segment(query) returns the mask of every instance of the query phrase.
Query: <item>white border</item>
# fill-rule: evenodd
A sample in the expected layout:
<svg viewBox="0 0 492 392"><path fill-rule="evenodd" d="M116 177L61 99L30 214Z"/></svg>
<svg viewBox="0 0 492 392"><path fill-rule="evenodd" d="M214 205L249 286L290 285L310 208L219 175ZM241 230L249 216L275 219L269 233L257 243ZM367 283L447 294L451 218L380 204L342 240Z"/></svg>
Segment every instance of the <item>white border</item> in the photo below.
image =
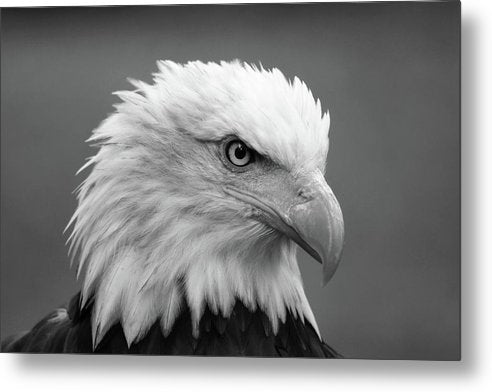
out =
<svg viewBox="0 0 492 392"><path fill-rule="evenodd" d="M492 254L491 250L492 232L489 226L492 221L492 163L492 17L490 0L464 0L462 4L462 250L463 361L459 362L366 361L356 360L333 361L199 358L133 357L110 357L23 355L0 355L0 388L5 391L27 389L31 391L48 390L92 391L107 390L129 391L222 390L246 391L276 389L291 391L297 390L400 391L436 390L449 391L478 391L491 390L492 382ZM175 3L170 1L14 1L0 0L0 6L107 5ZM184 1L183 3L205 3L198 1ZM216 1L222 3L230 3L235 1Z"/></svg>

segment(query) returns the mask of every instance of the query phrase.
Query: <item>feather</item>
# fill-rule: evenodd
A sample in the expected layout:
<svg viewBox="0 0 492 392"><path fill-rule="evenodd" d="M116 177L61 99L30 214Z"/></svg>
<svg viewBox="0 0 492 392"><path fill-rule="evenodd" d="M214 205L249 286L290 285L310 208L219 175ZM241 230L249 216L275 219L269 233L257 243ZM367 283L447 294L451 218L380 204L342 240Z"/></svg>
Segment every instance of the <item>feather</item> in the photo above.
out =
<svg viewBox="0 0 492 392"><path fill-rule="evenodd" d="M227 321L222 315L218 314L213 317L213 321L215 326L215 328L219 335L223 335L225 333L227 326Z"/></svg>
<svg viewBox="0 0 492 392"><path fill-rule="evenodd" d="M173 324L175 319L179 313L181 302L181 296L179 286L173 285L170 290L167 298L163 298L164 304L164 308L161 319L161 325L163 336L167 337L171 331Z"/></svg>

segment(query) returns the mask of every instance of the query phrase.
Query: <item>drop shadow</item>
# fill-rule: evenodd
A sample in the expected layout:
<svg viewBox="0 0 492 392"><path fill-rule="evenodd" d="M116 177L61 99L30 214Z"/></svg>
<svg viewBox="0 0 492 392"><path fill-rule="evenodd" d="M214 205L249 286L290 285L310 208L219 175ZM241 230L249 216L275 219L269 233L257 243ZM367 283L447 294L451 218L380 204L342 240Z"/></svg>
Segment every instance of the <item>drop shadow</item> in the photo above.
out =
<svg viewBox="0 0 492 392"><path fill-rule="evenodd" d="M477 301L479 293L478 280L478 254L477 231L479 215L478 190L479 155L478 150L480 141L478 125L476 120L478 116L477 112L478 76L478 49L477 45L478 33L478 22L469 17L462 18L461 43L461 341L462 363L467 371L472 372L477 366L479 336L477 323L478 317Z"/></svg>

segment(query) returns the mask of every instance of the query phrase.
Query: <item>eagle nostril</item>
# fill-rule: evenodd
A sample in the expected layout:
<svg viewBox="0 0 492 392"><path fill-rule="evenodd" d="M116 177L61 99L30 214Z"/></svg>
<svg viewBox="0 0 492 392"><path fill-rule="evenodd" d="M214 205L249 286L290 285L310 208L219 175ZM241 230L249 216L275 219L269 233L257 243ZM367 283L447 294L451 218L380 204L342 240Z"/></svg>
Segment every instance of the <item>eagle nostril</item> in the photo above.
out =
<svg viewBox="0 0 492 392"><path fill-rule="evenodd" d="M313 193L308 190L305 188L300 188L297 193L297 196L302 199L303 204L305 202L311 201L314 197Z"/></svg>

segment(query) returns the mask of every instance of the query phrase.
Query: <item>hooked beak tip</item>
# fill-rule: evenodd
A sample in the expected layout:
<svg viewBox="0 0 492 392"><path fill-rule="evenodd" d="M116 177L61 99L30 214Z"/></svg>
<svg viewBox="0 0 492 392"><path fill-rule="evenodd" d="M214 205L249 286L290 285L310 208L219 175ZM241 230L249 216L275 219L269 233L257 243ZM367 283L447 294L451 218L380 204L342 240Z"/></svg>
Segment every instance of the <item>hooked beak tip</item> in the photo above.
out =
<svg viewBox="0 0 492 392"><path fill-rule="evenodd" d="M344 225L342 212L339 204L333 192L326 182L323 177L323 181L319 180L311 187L315 190L316 195L313 199L307 202L296 206L292 209L289 217L293 227L301 239L300 241L293 238L293 240L313 257L323 265L323 277L322 282L324 287L331 280L338 266L341 259L344 242Z"/></svg>

